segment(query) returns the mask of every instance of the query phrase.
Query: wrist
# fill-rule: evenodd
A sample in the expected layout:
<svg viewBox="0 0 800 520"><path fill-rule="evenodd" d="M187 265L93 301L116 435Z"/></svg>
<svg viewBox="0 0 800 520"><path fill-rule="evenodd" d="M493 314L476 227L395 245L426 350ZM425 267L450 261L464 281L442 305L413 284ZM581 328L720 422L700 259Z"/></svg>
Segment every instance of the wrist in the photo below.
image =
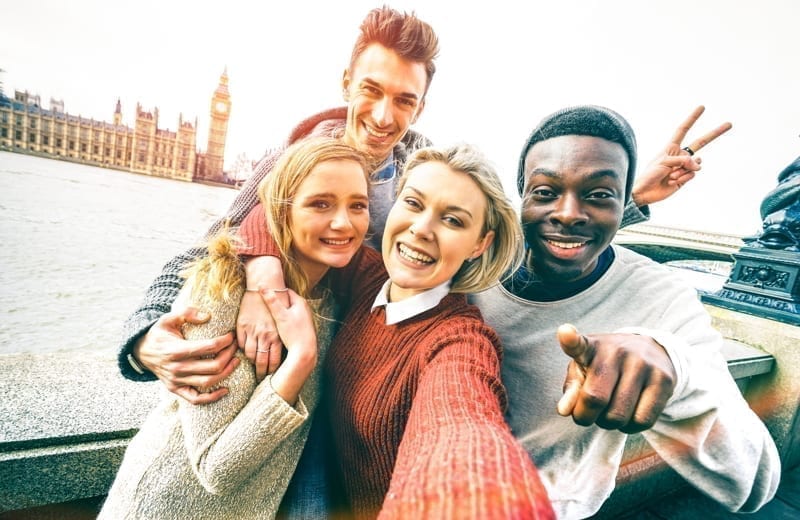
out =
<svg viewBox="0 0 800 520"><path fill-rule="evenodd" d="M313 371L317 364L318 358L316 345L305 348L296 346L288 349L287 356L283 363L295 373L302 374L306 377Z"/></svg>
<svg viewBox="0 0 800 520"><path fill-rule="evenodd" d="M631 199L636 206L641 208L648 205L647 201L643 200L642 196L639 194L634 190L631 194Z"/></svg>
<svg viewBox="0 0 800 520"><path fill-rule="evenodd" d="M261 287L268 287L279 288L284 286L282 267L278 258L270 256L249 257L245 262L246 284L247 290L256 291Z"/></svg>
<svg viewBox="0 0 800 520"><path fill-rule="evenodd" d="M132 352L127 355L127 360L131 368L140 375L146 375L146 369L137 361Z"/></svg>
<svg viewBox="0 0 800 520"><path fill-rule="evenodd" d="M140 360L138 356L139 351L146 335L140 338L133 346L130 353L126 356L128 363L133 370L140 375L145 375L149 370L145 366Z"/></svg>
<svg viewBox="0 0 800 520"><path fill-rule="evenodd" d="M316 365L316 361L317 357L316 352L302 352L289 351L287 357L270 379L270 384L275 392L279 396L292 406L296 404L300 391Z"/></svg>

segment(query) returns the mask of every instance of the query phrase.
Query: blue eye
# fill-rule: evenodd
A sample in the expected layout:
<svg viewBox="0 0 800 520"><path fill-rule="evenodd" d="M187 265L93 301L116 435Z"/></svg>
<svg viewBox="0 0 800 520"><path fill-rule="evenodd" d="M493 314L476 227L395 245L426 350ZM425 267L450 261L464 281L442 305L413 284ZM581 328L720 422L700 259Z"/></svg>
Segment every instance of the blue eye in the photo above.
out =
<svg viewBox="0 0 800 520"><path fill-rule="evenodd" d="M415 199L411 198L406 198L405 200L404 198L404 203L409 206L417 209L421 208L421 204Z"/></svg>
<svg viewBox="0 0 800 520"><path fill-rule="evenodd" d="M448 224L455 227L464 227L464 225L462 221L456 217L449 215L443 216L443 220Z"/></svg>

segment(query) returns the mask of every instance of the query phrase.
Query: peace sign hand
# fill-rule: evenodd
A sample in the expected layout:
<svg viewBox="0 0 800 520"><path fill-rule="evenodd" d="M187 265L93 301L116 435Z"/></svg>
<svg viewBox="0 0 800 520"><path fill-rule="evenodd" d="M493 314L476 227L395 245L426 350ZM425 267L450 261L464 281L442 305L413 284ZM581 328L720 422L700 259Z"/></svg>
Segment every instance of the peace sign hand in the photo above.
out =
<svg viewBox="0 0 800 520"><path fill-rule="evenodd" d="M683 140L704 111L705 107L700 105L678 127L670 140L662 151L645 169L635 180L632 192L632 197L637 206L641 207L661 201L672 195L685 184L693 179L701 164L701 158L695 155L698 151L732 128L732 124L728 122L722 124L686 145L682 145Z"/></svg>

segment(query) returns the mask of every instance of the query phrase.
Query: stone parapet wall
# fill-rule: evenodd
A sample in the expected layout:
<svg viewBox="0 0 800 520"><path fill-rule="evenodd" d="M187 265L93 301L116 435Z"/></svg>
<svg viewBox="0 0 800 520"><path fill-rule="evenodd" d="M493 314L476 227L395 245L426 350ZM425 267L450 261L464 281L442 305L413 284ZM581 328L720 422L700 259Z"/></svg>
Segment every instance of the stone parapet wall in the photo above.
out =
<svg viewBox="0 0 800 520"><path fill-rule="evenodd" d="M16 510L105 494L116 472L129 439L134 435L146 414L156 403L160 390L159 383L135 383L124 379L119 372L114 355L82 351L42 354L0 355L0 415L4 420L0 422L0 511Z"/></svg>

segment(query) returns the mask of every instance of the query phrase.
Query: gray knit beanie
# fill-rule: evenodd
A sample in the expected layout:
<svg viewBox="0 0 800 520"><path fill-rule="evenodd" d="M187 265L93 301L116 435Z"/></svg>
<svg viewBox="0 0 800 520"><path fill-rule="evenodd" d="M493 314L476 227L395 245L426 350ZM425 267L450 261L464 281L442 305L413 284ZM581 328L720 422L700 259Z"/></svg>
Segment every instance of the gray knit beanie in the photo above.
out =
<svg viewBox="0 0 800 520"><path fill-rule="evenodd" d="M620 144L628 155L629 163L626 181L624 201L627 203L630 198L636 166L637 153L635 136L633 130L625 119L617 113L607 108L591 105L585 105L565 108L545 117L533 131L524 146L519 160L517 180L518 192L522 195L525 179L525 160L529 151L536 143L560 136L571 135L576 135L598 137Z"/></svg>

